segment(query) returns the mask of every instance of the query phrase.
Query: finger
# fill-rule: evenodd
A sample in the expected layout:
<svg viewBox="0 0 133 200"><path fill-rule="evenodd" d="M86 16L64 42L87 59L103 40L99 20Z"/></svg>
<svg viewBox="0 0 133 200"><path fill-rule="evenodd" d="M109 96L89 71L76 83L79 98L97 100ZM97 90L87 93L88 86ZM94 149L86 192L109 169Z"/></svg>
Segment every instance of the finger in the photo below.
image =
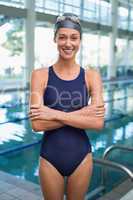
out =
<svg viewBox="0 0 133 200"><path fill-rule="evenodd" d="M99 115L105 115L105 112L97 112L94 114Z"/></svg>
<svg viewBox="0 0 133 200"><path fill-rule="evenodd" d="M33 121L38 119L39 120L41 119L37 116L35 117L31 117L30 120Z"/></svg>
<svg viewBox="0 0 133 200"><path fill-rule="evenodd" d="M40 109L38 108L34 109L30 109L30 111L28 113L30 114L40 112Z"/></svg>
<svg viewBox="0 0 133 200"><path fill-rule="evenodd" d="M96 113L96 117L102 117L106 116L102 113L98 113L97 115Z"/></svg>
<svg viewBox="0 0 133 200"><path fill-rule="evenodd" d="M40 108L40 105L38 104L32 104L30 107L30 109L35 109Z"/></svg>
<svg viewBox="0 0 133 200"><path fill-rule="evenodd" d="M29 112L29 114L36 113L40 112L40 109L31 109Z"/></svg>
<svg viewBox="0 0 133 200"><path fill-rule="evenodd" d="M101 112L105 112L105 108L97 108L96 111L99 112L100 111Z"/></svg>
<svg viewBox="0 0 133 200"><path fill-rule="evenodd" d="M104 119L106 117L102 116L97 116L95 117Z"/></svg>
<svg viewBox="0 0 133 200"><path fill-rule="evenodd" d="M30 119L41 119L41 115L39 114L37 115L32 115L31 114Z"/></svg>
<svg viewBox="0 0 133 200"><path fill-rule="evenodd" d="M97 111L96 114L103 114L104 116L105 112L101 111Z"/></svg>
<svg viewBox="0 0 133 200"><path fill-rule="evenodd" d="M39 112L33 112L28 115L34 116L35 115L39 115L41 113Z"/></svg>
<svg viewBox="0 0 133 200"><path fill-rule="evenodd" d="M104 108L104 104L102 105L98 105L95 107L100 108Z"/></svg>
<svg viewBox="0 0 133 200"><path fill-rule="evenodd" d="M33 113L28 115L30 118L35 117L40 115L40 113Z"/></svg>
<svg viewBox="0 0 133 200"><path fill-rule="evenodd" d="M101 112L95 114L98 115L103 115L104 117L104 113L99 113Z"/></svg>

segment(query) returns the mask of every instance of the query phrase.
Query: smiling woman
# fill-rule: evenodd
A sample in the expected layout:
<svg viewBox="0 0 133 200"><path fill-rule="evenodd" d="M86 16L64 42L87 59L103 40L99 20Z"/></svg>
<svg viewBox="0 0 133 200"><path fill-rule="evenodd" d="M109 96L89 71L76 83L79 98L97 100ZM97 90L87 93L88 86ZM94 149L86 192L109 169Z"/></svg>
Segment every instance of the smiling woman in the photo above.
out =
<svg viewBox="0 0 133 200"><path fill-rule="evenodd" d="M55 41L57 44L57 46L60 56L66 58L64 57L68 58L72 58L76 54L79 49L80 43L80 36L78 31L76 30L65 28L60 28L60 30L59 30L55 39Z"/></svg>
<svg viewBox="0 0 133 200"><path fill-rule="evenodd" d="M64 15L57 18L55 25L54 40L57 46L58 52L59 53L57 61L52 66L32 71L31 84L30 107L29 116L31 120L32 128L36 131L44 131L40 153L40 165L39 172L42 191L45 199L50 200L52 199L57 200L62 200L64 195L64 177L67 176L67 199L83 200L87 191L92 172L92 163L91 144L84 129L102 129L104 122L104 108L102 92L102 82L99 74L97 71L90 69L86 70L76 63L75 58L80 46L82 35L82 31L79 18L71 13L65 13ZM89 98L91 95L91 104L88 105Z"/></svg>

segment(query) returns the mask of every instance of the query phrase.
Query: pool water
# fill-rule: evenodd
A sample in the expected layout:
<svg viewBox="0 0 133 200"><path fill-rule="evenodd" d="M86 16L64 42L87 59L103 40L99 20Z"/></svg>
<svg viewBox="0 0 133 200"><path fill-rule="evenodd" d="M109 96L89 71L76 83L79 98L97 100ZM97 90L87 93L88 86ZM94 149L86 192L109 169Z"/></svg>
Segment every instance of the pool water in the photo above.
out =
<svg viewBox="0 0 133 200"><path fill-rule="evenodd" d="M0 156L0 170L2 170L12 174L23 179L24 179L37 183L39 183L38 174L39 156L40 144L37 144L33 146L16 152L10 153L5 154ZM98 133L93 131L93 132L88 130L87 133L90 139L92 145L93 155L94 156L100 158L103 154L104 150L109 146L113 144L120 144L130 147L128 146L133 147L133 122L129 120L131 119L125 118L126 119L117 120L117 126L115 126L115 123L110 126L106 127L102 131ZM121 157L121 152L117 151L113 151L111 155L111 159L118 162L123 163L129 167L133 168L133 162L132 155L128 153L127 153L125 157ZM40 140L43 134L39 134L35 133L29 131L29 137L26 142L26 138L23 136L21 141L15 143L13 139L13 141L9 143L5 141L4 145L0 145L9 148L13 149L12 148L17 145L19 146L23 143L29 142L30 138L32 138L32 142L35 141ZM100 172L100 168L96 167L95 168L94 172L93 185L98 186L100 183L101 179ZM121 176L121 178L126 177L122 174L117 172L111 172L111 176L109 172L108 175L110 181L110 185L116 178L118 182ZM112 181L112 173L116 174L115 175ZM28 125L28 120L27 123Z"/></svg>
<svg viewBox="0 0 133 200"><path fill-rule="evenodd" d="M5 100L5 105L1 104L0 113L1 113L0 124L0 170L10 173L22 179L28 180L39 184L38 172L39 158L40 143L42 136L43 132L36 133L31 129L31 125L27 118L28 108L27 103L15 106L11 104L13 100L10 97L10 102ZM104 97L106 104L106 119L112 119L105 123L105 127L99 132L90 130L86 130L87 134L90 139L92 146L93 156L96 158L101 158L105 149L111 145L115 144L119 144L124 145L129 147L133 147L133 99L132 95L133 93L133 89L132 84L130 87L126 86L116 89L112 93L112 90L108 91L105 88ZM124 153L124 157L122 152L116 149L111 155L109 159L123 164L127 166L131 169L133 169L133 157L131 153ZM126 177L125 174L117 172L112 170L108 170L107 177L106 185L109 190L115 184L122 181ZM91 182L90 191L101 184L101 168L95 165ZM10 151L17 147L17 151ZM22 94L22 98L21 102L24 102ZM124 98L122 99L118 99L118 97ZM124 99L126 93L127 97ZM25 148L21 148L25 145Z"/></svg>

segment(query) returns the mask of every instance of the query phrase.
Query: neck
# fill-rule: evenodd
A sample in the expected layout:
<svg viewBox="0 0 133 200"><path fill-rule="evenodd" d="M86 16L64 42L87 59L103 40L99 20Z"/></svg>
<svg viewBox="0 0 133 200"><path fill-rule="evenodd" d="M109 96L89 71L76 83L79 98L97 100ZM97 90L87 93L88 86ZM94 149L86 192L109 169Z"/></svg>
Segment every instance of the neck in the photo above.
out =
<svg viewBox="0 0 133 200"><path fill-rule="evenodd" d="M57 68L66 69L68 71L72 69L73 67L74 69L76 65L77 68L78 65L75 60L75 57L74 59L66 60L65 60L61 58L59 58L55 64L55 66L59 67Z"/></svg>

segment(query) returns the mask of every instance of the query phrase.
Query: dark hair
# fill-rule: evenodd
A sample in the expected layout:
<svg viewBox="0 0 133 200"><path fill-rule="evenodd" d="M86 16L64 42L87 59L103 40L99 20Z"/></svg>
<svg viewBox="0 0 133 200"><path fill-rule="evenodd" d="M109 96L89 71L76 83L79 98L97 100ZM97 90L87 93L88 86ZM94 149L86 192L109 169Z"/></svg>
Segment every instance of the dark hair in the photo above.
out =
<svg viewBox="0 0 133 200"><path fill-rule="evenodd" d="M57 16L55 24L54 33L54 38L55 38L57 33L60 27L61 28L68 28L77 29L75 30L79 31L80 35L80 40L82 37L82 30L79 17L76 15L72 13L65 13L61 16Z"/></svg>

